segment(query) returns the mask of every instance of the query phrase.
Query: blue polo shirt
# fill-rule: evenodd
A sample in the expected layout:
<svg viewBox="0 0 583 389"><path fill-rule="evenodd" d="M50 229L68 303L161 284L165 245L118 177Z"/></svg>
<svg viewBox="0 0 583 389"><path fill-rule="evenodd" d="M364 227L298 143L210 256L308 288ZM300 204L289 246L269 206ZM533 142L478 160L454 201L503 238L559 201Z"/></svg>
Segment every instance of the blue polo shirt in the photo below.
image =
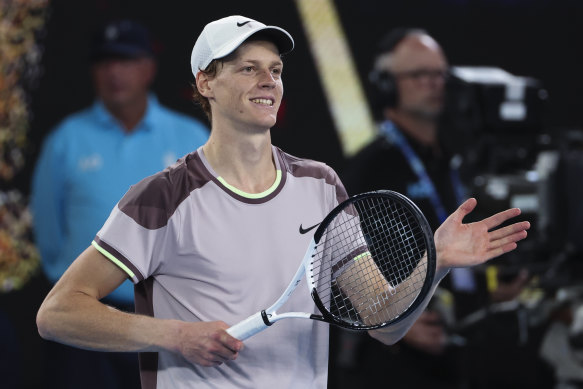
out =
<svg viewBox="0 0 583 389"><path fill-rule="evenodd" d="M119 200L130 187L145 177L158 172L206 142L209 133L207 127L195 119L162 106L154 95L150 95L146 114L141 123L129 134L125 132L120 124L105 108L101 101L95 102L91 107L67 117L47 136L36 164L32 182L31 207L33 213L35 241L41 253L42 267L50 282L56 282L76 257L87 248ZM127 281L110 295L110 299L123 304L133 304L133 284Z"/></svg>

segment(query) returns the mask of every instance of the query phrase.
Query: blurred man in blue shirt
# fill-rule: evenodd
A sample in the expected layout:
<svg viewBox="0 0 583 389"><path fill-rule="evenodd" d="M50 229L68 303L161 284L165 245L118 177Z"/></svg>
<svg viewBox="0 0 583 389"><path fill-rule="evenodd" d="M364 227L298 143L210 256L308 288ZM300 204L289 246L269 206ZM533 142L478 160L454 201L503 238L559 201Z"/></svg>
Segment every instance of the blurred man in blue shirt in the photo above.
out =
<svg viewBox="0 0 583 389"><path fill-rule="evenodd" d="M124 20L108 24L95 36L91 49L91 73L97 98L93 105L64 119L46 138L33 175L31 204L34 218L35 241L41 253L43 271L51 285L55 284L71 263L89 244L117 202L132 184L172 164L179 158L206 142L208 135L207 127L191 117L171 110L161 105L150 89L156 74L156 61L149 34L145 27L134 21ZM139 386L136 354L129 356L136 367L131 373L135 378L129 386L110 372L105 374L91 362L87 362L94 376L87 376L87 370L67 365L67 358L77 365L85 364L79 350L67 349L76 355L61 357L56 368L64 371L53 383L54 387L67 388L84 382L83 387L113 388ZM108 297L108 303L124 310L133 310L134 293L132 283L127 281ZM90 358L107 358L109 354L87 353ZM102 381L104 374L112 381ZM83 376L81 382L73 376ZM114 365L121 366L118 360Z"/></svg>

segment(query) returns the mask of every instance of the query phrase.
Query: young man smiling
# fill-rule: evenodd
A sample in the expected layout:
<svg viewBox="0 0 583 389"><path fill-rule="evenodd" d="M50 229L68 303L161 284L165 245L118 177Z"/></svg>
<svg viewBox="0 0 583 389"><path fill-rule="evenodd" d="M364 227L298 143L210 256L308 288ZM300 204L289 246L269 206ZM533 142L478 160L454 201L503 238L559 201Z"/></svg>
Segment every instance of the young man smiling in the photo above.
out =
<svg viewBox="0 0 583 389"><path fill-rule="evenodd" d="M96 351L140 351L143 388L270 388L275 384L283 388L327 388L328 324L307 320L285 320L242 343L228 334L225 329L268 305L280 295L297 269L312 234L299 234L297 226L316 224L347 195L335 172L323 163L293 157L271 144L270 128L274 125L283 92L281 55L292 50L294 41L285 30L240 16L231 16L207 24L194 46L191 63L196 80L195 99L201 103L213 126L208 142L169 168L134 185L120 201L90 247L80 255L45 300L36 318L41 336ZM526 237L527 221L488 232L520 212L515 208L473 224L462 224L463 217L473 209L476 200L468 200L437 230L438 272L442 277L450 267L478 264L515 248L517 241ZM136 285L136 315L117 311L98 302L128 276ZM388 344L400 339L414 320L415 315L395 327L370 332L372 336ZM317 311L308 293L294 293L285 305L292 311Z"/></svg>

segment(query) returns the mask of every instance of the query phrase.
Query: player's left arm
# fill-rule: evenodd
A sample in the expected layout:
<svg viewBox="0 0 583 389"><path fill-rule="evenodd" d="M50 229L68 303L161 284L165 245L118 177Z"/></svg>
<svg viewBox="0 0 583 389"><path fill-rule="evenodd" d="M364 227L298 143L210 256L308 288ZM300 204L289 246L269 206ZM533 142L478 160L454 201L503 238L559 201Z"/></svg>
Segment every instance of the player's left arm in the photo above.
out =
<svg viewBox="0 0 583 389"><path fill-rule="evenodd" d="M365 325L383 322L382 318L395 317L406 310L413 302L417 296L417 292L421 289L427 275L427 256L425 255L419 260L411 273L397 285L391 285L376 264L370 253L362 255L337 278L338 285L348 298ZM376 302L370 303L371 298Z"/></svg>
<svg viewBox="0 0 583 389"><path fill-rule="evenodd" d="M372 337L386 344L393 344L402 338L426 307L438 283L447 273L451 268L475 266L513 250L517 247L517 242L525 238L530 225L528 221L517 222L501 228L497 228L507 221L520 215L520 209L514 208L503 211L477 222L464 224L463 219L476 208L477 202L474 198L470 198L457 208L437 230L434 235L437 255L437 268L433 288L424 301L410 316L395 325L376 330L368 331Z"/></svg>

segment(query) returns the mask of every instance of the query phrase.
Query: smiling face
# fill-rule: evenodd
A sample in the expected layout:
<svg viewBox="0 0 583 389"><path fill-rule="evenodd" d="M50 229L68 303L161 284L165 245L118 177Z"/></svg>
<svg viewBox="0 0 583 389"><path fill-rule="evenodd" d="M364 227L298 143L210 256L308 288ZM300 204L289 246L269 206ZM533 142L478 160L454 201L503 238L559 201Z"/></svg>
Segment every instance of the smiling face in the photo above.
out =
<svg viewBox="0 0 583 389"><path fill-rule="evenodd" d="M232 128L263 131L272 127L276 121L277 112L281 103L283 92L282 73L283 65L276 45L268 41L258 40L244 42L229 58L227 58L221 65L215 77L210 78L201 72L197 76L197 86L200 92L209 99L212 113L212 128L228 126Z"/></svg>

